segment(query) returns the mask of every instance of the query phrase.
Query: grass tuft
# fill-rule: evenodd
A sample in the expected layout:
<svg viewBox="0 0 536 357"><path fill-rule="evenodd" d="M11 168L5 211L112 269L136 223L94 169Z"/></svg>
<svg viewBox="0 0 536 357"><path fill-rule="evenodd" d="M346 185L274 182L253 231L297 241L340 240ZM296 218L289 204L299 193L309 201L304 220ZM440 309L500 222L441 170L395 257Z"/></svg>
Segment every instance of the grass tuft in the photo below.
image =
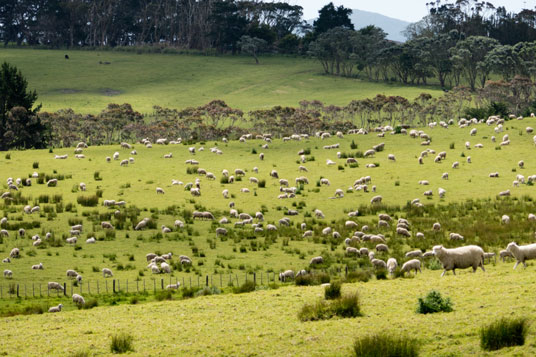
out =
<svg viewBox="0 0 536 357"><path fill-rule="evenodd" d="M134 351L133 344L133 336L129 334L125 333L120 333L112 336L110 348L111 352L119 354L125 353L130 351Z"/></svg>
<svg viewBox="0 0 536 357"><path fill-rule="evenodd" d="M528 332L528 322L526 318L502 318L480 329L480 344L483 350L494 351L505 347L516 346L520 346L524 345L526 336Z"/></svg>
<svg viewBox="0 0 536 357"><path fill-rule="evenodd" d="M354 349L355 356L360 357L415 357L419 355L419 345L416 339L400 336L397 337L384 333L361 337L355 340Z"/></svg>

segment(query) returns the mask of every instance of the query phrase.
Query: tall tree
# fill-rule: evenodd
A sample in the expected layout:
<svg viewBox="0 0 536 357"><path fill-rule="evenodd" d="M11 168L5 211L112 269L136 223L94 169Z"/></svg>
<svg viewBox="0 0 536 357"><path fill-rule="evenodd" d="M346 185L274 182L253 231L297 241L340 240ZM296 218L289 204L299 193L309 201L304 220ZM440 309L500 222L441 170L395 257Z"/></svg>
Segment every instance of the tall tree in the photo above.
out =
<svg viewBox="0 0 536 357"><path fill-rule="evenodd" d="M355 30L354 26L351 21L349 16L352 14L352 10L344 7L344 6L335 7L333 3L331 2L326 5L319 11L319 15L318 19L314 21L313 26L314 32L318 35L328 31L329 30L337 27L341 27L346 29Z"/></svg>
<svg viewBox="0 0 536 357"><path fill-rule="evenodd" d="M470 85L471 90L475 90L477 78L483 88L491 70L489 64L485 60L487 54L499 44L497 40L481 36L471 36L464 40L457 43L456 46L451 49L451 58L455 65L462 70L462 74Z"/></svg>
<svg viewBox="0 0 536 357"><path fill-rule="evenodd" d="M47 126L43 125L37 115L41 105L34 107L34 104L37 98L37 92L27 90L28 83L19 70L5 61L0 68L0 150L6 150L13 147L20 148L41 148L46 146L48 134Z"/></svg>

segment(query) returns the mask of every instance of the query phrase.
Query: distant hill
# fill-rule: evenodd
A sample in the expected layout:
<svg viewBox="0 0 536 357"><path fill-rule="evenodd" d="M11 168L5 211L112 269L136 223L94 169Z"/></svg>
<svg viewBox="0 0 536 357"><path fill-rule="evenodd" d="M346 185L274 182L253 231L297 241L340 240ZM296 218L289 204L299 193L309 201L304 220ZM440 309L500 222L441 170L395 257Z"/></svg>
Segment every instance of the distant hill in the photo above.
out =
<svg viewBox="0 0 536 357"><path fill-rule="evenodd" d="M351 16L351 20L357 30L358 29L370 25L374 25L383 29L388 34L387 38L394 41L403 42L407 41L401 32L411 23L409 22L385 16L377 13L353 9L353 12ZM311 24L315 21L314 20L307 21Z"/></svg>

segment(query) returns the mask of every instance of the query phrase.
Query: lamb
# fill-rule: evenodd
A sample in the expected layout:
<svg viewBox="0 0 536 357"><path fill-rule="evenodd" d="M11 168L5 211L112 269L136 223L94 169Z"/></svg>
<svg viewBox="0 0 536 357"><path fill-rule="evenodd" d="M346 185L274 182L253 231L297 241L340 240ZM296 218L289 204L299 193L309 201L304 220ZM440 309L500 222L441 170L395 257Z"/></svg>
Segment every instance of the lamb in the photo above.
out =
<svg viewBox="0 0 536 357"><path fill-rule="evenodd" d="M74 270L67 270L66 272L66 276L70 278L74 278L79 274Z"/></svg>
<svg viewBox="0 0 536 357"><path fill-rule="evenodd" d="M310 265L324 264L322 263L324 262L322 257L320 256L319 256L312 258L310 261Z"/></svg>
<svg viewBox="0 0 536 357"><path fill-rule="evenodd" d="M67 238L66 241L67 243L72 244L76 244L77 242L77 237L70 237L72 238Z"/></svg>
<svg viewBox="0 0 536 357"><path fill-rule="evenodd" d="M371 260L371 264L377 269L387 269L387 265L385 261L378 259L372 258ZM369 256L370 258L370 255Z"/></svg>
<svg viewBox="0 0 536 357"><path fill-rule="evenodd" d="M386 263L387 269L390 275L393 275L395 271L398 266L397 262L395 258L389 258Z"/></svg>
<svg viewBox="0 0 536 357"><path fill-rule="evenodd" d="M422 251L420 250L416 250L408 252L405 255L405 257L413 257L411 258L421 257L422 255Z"/></svg>
<svg viewBox="0 0 536 357"><path fill-rule="evenodd" d="M522 246L518 246L515 242L508 243L508 245L506 250L512 254L516 258L516 263L513 269L516 269L519 263L523 263L524 267L526 268L525 260L536 259L536 243Z"/></svg>
<svg viewBox="0 0 536 357"><path fill-rule="evenodd" d="M93 237L89 238L86 240L87 245L88 244L92 244L96 243L96 239Z"/></svg>
<svg viewBox="0 0 536 357"><path fill-rule="evenodd" d="M102 222L101 223L101 227L104 229L112 229L114 228L110 222L104 221Z"/></svg>
<svg viewBox="0 0 536 357"><path fill-rule="evenodd" d="M73 294L72 297L72 301L77 305L85 305L85 300L81 295L77 294Z"/></svg>
<svg viewBox="0 0 536 357"><path fill-rule="evenodd" d="M388 246L385 244L377 244L376 247L375 246L377 252L388 252Z"/></svg>
<svg viewBox="0 0 536 357"><path fill-rule="evenodd" d="M58 306L50 307L48 311L50 313L54 313L61 312L61 310L63 306L64 305L60 303Z"/></svg>
<svg viewBox="0 0 536 357"><path fill-rule="evenodd" d="M442 188L438 188L439 197L441 198L445 198L444 197L446 193L446 190Z"/></svg>
<svg viewBox="0 0 536 357"><path fill-rule="evenodd" d="M501 223L504 224L509 224L510 222L510 217L507 215L503 215L501 219Z"/></svg>
<svg viewBox="0 0 536 357"><path fill-rule="evenodd" d="M375 196L370 200L371 204L373 204L378 203L378 204L382 202L382 196L378 195L379 196Z"/></svg>
<svg viewBox="0 0 536 357"><path fill-rule="evenodd" d="M6 270L8 269L4 270L3 274L5 278L7 278L11 279L13 274L14 273L10 270Z"/></svg>
<svg viewBox="0 0 536 357"><path fill-rule="evenodd" d="M162 188L158 187L156 189L156 193L159 194L165 194L165 192Z"/></svg>
<svg viewBox="0 0 536 357"><path fill-rule="evenodd" d="M501 250L499 254L500 258L504 263L507 257L512 258L514 258L514 255L510 252L506 250Z"/></svg>
<svg viewBox="0 0 536 357"><path fill-rule="evenodd" d="M102 270L103 276L105 279L108 275L108 277L113 277L113 275L112 271L108 268L104 268Z"/></svg>
<svg viewBox="0 0 536 357"><path fill-rule="evenodd" d="M285 283L286 279L293 279L294 277L294 271L292 270L287 270L279 274L279 280Z"/></svg>
<svg viewBox="0 0 536 357"><path fill-rule="evenodd" d="M411 272L411 270L415 270L415 274L418 271L422 273L421 266L421 262L417 259L412 259L403 264L400 270L403 275L406 272Z"/></svg>
<svg viewBox="0 0 536 357"><path fill-rule="evenodd" d="M164 273L171 273L171 268L169 264L165 263L161 263L161 268Z"/></svg>
<svg viewBox="0 0 536 357"><path fill-rule="evenodd" d="M449 249L445 248L441 245L437 245L433 247L434 255L439 259L443 266L444 270L441 276L444 276L448 270L452 270L455 276L455 269L464 269L472 267L474 273L480 265L484 273L485 271L483 264L484 252L481 247L474 245L465 246L457 248Z"/></svg>
<svg viewBox="0 0 536 357"><path fill-rule="evenodd" d="M9 257L5 258L2 260L2 263L10 263L11 261Z"/></svg>
<svg viewBox="0 0 536 357"><path fill-rule="evenodd" d="M215 232L216 232L216 236L220 236L221 235L226 236L228 234L227 229L223 228L219 227L221 228L217 228Z"/></svg>

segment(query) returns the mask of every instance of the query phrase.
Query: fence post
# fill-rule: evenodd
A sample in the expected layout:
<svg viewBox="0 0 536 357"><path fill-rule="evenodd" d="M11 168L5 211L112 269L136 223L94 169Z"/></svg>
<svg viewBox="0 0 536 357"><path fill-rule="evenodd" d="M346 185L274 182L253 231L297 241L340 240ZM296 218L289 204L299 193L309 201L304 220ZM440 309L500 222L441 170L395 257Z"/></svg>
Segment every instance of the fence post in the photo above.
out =
<svg viewBox="0 0 536 357"><path fill-rule="evenodd" d="M91 294L90 289L90 283L88 280L88 294L90 295Z"/></svg>
<svg viewBox="0 0 536 357"><path fill-rule="evenodd" d="M245 276L245 281L247 284L248 279L247 281L248 275L246 271Z"/></svg>
<svg viewBox="0 0 536 357"><path fill-rule="evenodd" d="M0 298L3 298L3 295L2 292L3 294L2 290L2 286L0 286Z"/></svg>
<svg viewBox="0 0 536 357"><path fill-rule="evenodd" d="M105 283L106 293L108 293L107 279L106 281L105 279Z"/></svg>
<svg viewBox="0 0 536 357"><path fill-rule="evenodd" d="M183 280L183 284L182 285L184 289L185 285L184 275L182 279Z"/></svg>
<svg viewBox="0 0 536 357"><path fill-rule="evenodd" d="M136 291L139 292L139 282L140 281L136 280Z"/></svg>
<svg viewBox="0 0 536 357"><path fill-rule="evenodd" d="M67 296L66 291L67 291L66 288L66 284L64 281L64 287L63 292L64 290L64 296Z"/></svg>
<svg viewBox="0 0 536 357"><path fill-rule="evenodd" d="M115 293L115 289L116 281L114 278L113 283L113 293Z"/></svg>
<svg viewBox="0 0 536 357"><path fill-rule="evenodd" d="M263 275L262 270L260 275L261 279L261 287L263 284Z"/></svg>
<svg viewBox="0 0 536 357"><path fill-rule="evenodd" d="M254 271L253 276L254 285L256 285L256 274Z"/></svg>
<svg viewBox="0 0 536 357"><path fill-rule="evenodd" d="M190 285L190 289L192 287L191 276L189 277Z"/></svg>
<svg viewBox="0 0 536 357"><path fill-rule="evenodd" d="M348 265L346 265L345 270L345 277L349 276L348 275Z"/></svg>
<svg viewBox="0 0 536 357"><path fill-rule="evenodd" d="M27 297L27 293L26 284L24 284L24 296Z"/></svg>
<svg viewBox="0 0 536 357"><path fill-rule="evenodd" d="M161 289L164 290L164 280L162 277L161 282Z"/></svg>
<svg viewBox="0 0 536 357"><path fill-rule="evenodd" d="M99 280L97 280L97 295L101 294L100 293L99 286Z"/></svg>
<svg viewBox="0 0 536 357"><path fill-rule="evenodd" d="M120 290L120 279L117 279L117 291L119 294Z"/></svg>
<svg viewBox="0 0 536 357"><path fill-rule="evenodd" d="M39 293L40 297L42 297L42 293L41 284L39 284Z"/></svg>
<svg viewBox="0 0 536 357"><path fill-rule="evenodd" d="M200 285L200 280L199 282L200 279L199 278L201 277L197 276L197 286L199 289Z"/></svg>
<svg viewBox="0 0 536 357"><path fill-rule="evenodd" d="M17 284L17 299L19 296L19 284Z"/></svg>
<svg viewBox="0 0 536 357"><path fill-rule="evenodd" d="M35 294L34 283L32 283L32 296L35 297Z"/></svg>
<svg viewBox="0 0 536 357"><path fill-rule="evenodd" d="M208 288L209 284L209 277L207 274L206 279L206 285Z"/></svg>
<svg viewBox="0 0 536 357"><path fill-rule="evenodd" d="M153 282L154 288L154 293L156 293L156 281L154 278Z"/></svg>
<svg viewBox="0 0 536 357"><path fill-rule="evenodd" d="M146 290L146 283L144 278L143 283L143 287L145 293Z"/></svg>

